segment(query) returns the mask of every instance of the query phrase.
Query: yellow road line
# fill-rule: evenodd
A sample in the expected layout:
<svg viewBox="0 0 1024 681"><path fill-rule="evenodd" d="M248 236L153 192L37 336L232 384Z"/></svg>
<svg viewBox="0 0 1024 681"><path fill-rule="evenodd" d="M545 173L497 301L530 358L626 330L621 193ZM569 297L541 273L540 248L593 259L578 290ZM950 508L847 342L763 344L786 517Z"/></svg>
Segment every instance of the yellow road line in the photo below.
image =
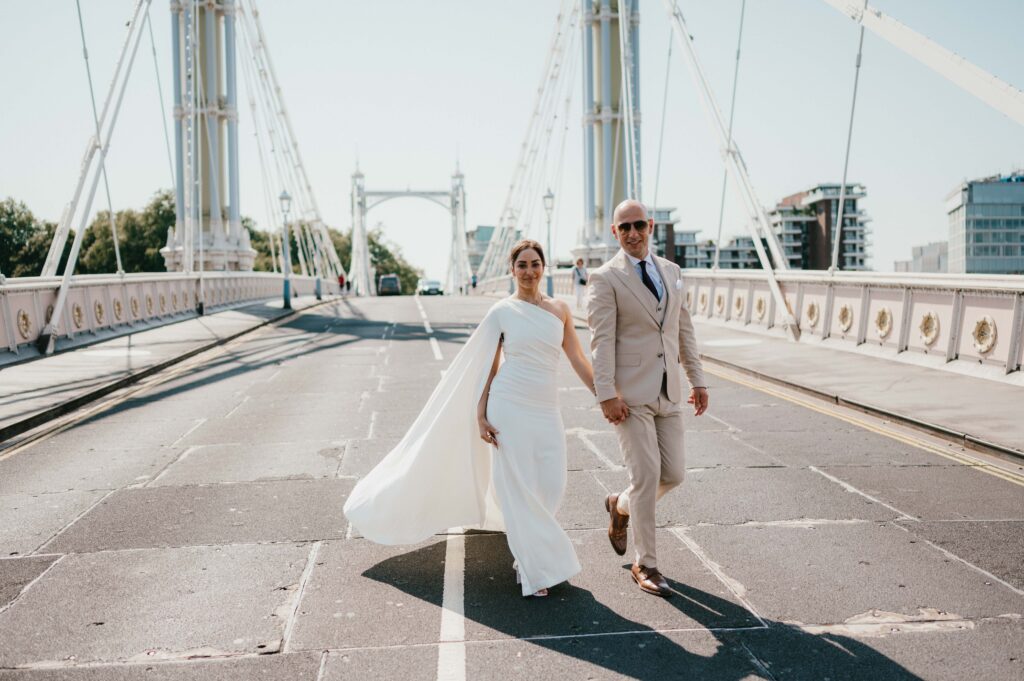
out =
<svg viewBox="0 0 1024 681"><path fill-rule="evenodd" d="M705 365L705 371L725 380L742 385L796 404L814 411L849 423L856 426L943 457L1024 487L1024 475L1019 474L996 467L984 460L965 453L950 452L930 443L875 424L848 414L837 413L831 409L823 408L822 405L743 378L736 372Z"/></svg>

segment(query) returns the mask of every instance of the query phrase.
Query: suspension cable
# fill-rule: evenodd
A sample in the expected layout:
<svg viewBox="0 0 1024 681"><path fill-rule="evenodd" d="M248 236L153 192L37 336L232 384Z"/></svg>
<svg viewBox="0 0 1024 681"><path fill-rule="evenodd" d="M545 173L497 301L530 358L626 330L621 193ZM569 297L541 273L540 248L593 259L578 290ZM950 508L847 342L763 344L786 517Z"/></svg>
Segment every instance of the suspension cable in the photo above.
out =
<svg viewBox="0 0 1024 681"><path fill-rule="evenodd" d="M656 210L658 203L658 198L660 183L661 166L667 108L667 98L668 94L673 38L671 27L670 29L666 62L665 80L661 118L657 160L656 167L654 193L652 206L652 210Z"/></svg>
<svg viewBox="0 0 1024 681"><path fill-rule="evenodd" d="M80 0L76 0L76 6L84 59L90 96L90 101L94 119L96 146L102 145L99 117L96 105L93 83L84 29ZM118 274L124 274L119 248L119 243L113 210L105 159L101 155L100 162L100 170L102 174L108 206L108 215L114 248L116 265Z"/></svg>
<svg viewBox="0 0 1024 681"><path fill-rule="evenodd" d="M732 89L726 146L731 149L732 143L732 135L740 59L746 0L742 0L739 24ZM717 233L713 266L716 271L719 267L726 191L728 176L728 169L723 169L723 175Z"/></svg>
<svg viewBox="0 0 1024 681"><path fill-rule="evenodd" d="M163 95L162 82L160 74L152 26L150 18L147 12L145 19L150 40L160 106L160 116L163 127L171 180L171 187L172 193L176 190L175 183L175 179L174 166L167 122L166 110Z"/></svg>

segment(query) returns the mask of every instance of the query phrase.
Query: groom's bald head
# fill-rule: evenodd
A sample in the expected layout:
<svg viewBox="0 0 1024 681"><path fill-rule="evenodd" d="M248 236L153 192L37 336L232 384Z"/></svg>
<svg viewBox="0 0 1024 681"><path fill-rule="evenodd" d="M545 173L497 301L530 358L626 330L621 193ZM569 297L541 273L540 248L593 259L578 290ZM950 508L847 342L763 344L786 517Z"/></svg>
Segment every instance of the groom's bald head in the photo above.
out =
<svg viewBox="0 0 1024 681"><path fill-rule="evenodd" d="M648 219L647 211L644 205L635 199L626 199L617 205L613 213L613 217L612 221L613 225L617 225L623 222L629 222Z"/></svg>

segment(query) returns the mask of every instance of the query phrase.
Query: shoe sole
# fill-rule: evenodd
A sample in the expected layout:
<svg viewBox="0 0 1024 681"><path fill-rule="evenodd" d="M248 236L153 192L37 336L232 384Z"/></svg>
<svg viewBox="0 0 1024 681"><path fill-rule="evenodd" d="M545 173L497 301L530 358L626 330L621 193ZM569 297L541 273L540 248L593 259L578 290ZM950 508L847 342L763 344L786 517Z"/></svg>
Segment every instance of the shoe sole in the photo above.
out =
<svg viewBox="0 0 1024 681"><path fill-rule="evenodd" d="M664 592L658 589L653 590L645 587L637 577L637 576L630 572L631 576L635 582L642 591L646 593L664 598L668 598L671 592Z"/></svg>
<svg viewBox="0 0 1024 681"><path fill-rule="evenodd" d="M613 550L617 555L622 556L626 554L626 548L624 548L620 551L611 538L610 533L609 534L609 540L612 546ZM606 497L604 503L605 508L609 515L611 523L611 509L608 496Z"/></svg>

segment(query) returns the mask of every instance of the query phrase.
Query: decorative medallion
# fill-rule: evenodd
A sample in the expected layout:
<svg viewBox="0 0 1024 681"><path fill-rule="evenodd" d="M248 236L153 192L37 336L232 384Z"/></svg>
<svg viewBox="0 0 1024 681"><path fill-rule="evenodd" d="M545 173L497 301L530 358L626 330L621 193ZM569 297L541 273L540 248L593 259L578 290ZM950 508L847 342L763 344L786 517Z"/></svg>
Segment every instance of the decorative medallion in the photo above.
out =
<svg viewBox="0 0 1024 681"><path fill-rule="evenodd" d="M716 294L715 305L716 312L720 313L723 312L725 304L724 297L722 294Z"/></svg>
<svg viewBox="0 0 1024 681"><path fill-rule="evenodd" d="M53 303L47 306L45 313L45 323L48 324L50 323L54 312L54 308Z"/></svg>
<svg viewBox="0 0 1024 681"><path fill-rule="evenodd" d="M166 311L166 300L165 295L161 293L159 296L159 304L160 312L163 313Z"/></svg>
<svg viewBox="0 0 1024 681"><path fill-rule="evenodd" d="M120 299L114 299L113 304L114 315L116 320L119 321L122 319L123 311L123 305Z"/></svg>
<svg viewBox="0 0 1024 681"><path fill-rule="evenodd" d="M130 307L133 317L138 317L140 309L138 298L133 295L130 300Z"/></svg>
<svg viewBox="0 0 1024 681"><path fill-rule="evenodd" d="M991 316L985 315L976 321L972 334L975 348L980 354L988 354L994 347L997 340L997 328L994 320Z"/></svg>
<svg viewBox="0 0 1024 681"><path fill-rule="evenodd" d="M701 292L699 299L699 306L701 313L707 309L707 305L708 301L706 292Z"/></svg>
<svg viewBox="0 0 1024 681"><path fill-rule="evenodd" d="M76 328L80 328L83 326L84 318L84 313L83 309L80 304L76 303L72 306L72 317L74 324Z"/></svg>
<svg viewBox="0 0 1024 681"><path fill-rule="evenodd" d="M819 320L819 307L817 302L810 302L807 307L806 314L811 327L812 328L816 327Z"/></svg>
<svg viewBox="0 0 1024 681"><path fill-rule="evenodd" d="M103 305L101 301L96 301L94 304L94 314L97 324L103 324L105 316L105 310Z"/></svg>
<svg viewBox="0 0 1024 681"><path fill-rule="evenodd" d="M844 333L848 332L852 326L854 316L852 306L845 302L840 308L837 315L838 322L841 330Z"/></svg>
<svg viewBox="0 0 1024 681"><path fill-rule="evenodd" d="M178 297L177 292L173 292L171 302L172 300L172 308L176 311L178 308Z"/></svg>
<svg viewBox="0 0 1024 681"><path fill-rule="evenodd" d="M929 347L933 345L938 338L940 330L940 325L939 318L936 313L932 311L928 311L923 316L919 325L920 336L925 345Z"/></svg>
<svg viewBox="0 0 1024 681"><path fill-rule="evenodd" d="M692 292L688 291L687 291L685 295L685 299L687 309L691 308L692 304Z"/></svg>
<svg viewBox="0 0 1024 681"><path fill-rule="evenodd" d="M766 305L765 300L762 296L758 296L755 302L755 312L759 320L761 320L765 317L766 311Z"/></svg>
<svg viewBox="0 0 1024 681"><path fill-rule="evenodd" d="M737 296L734 301L734 309L737 316L742 314L744 306L744 302L742 296Z"/></svg>
<svg viewBox="0 0 1024 681"><path fill-rule="evenodd" d="M875 329L881 339L886 339L891 333L893 325L893 315L890 307L881 307L876 312L874 320Z"/></svg>
<svg viewBox="0 0 1024 681"><path fill-rule="evenodd" d="M19 309L17 316L17 326L20 334L24 340L28 340L31 329L31 321L27 312L23 309Z"/></svg>

